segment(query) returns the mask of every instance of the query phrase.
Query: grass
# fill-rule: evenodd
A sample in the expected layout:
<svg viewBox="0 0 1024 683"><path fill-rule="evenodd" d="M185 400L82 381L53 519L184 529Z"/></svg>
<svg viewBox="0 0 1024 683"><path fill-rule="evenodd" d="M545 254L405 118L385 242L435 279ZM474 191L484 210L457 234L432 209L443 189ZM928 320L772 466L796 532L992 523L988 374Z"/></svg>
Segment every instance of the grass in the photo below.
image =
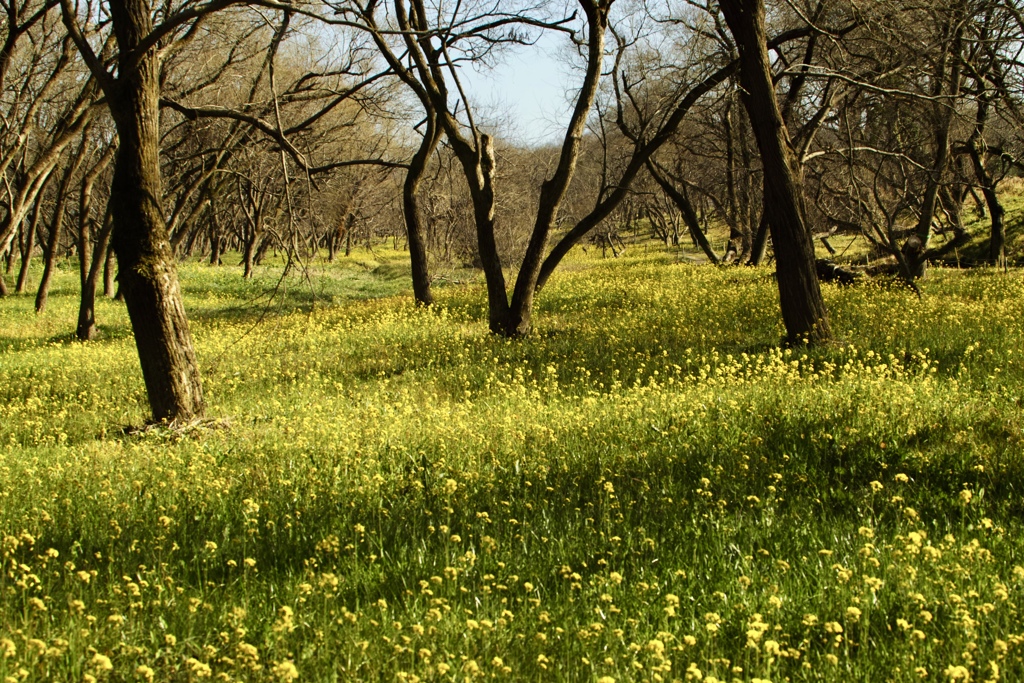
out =
<svg viewBox="0 0 1024 683"><path fill-rule="evenodd" d="M200 681L463 680L643 681L1020 680L1024 675L1024 539L1024 412L1024 280L1019 272L931 270L920 300L907 290L874 284L824 289L839 343L812 351L782 349L776 287L768 269L697 267L635 249L617 261L578 257L540 296L536 333L518 343L486 333L481 282L459 273L464 285L438 287L435 309L413 307L399 253L366 253L278 282L270 267L246 284L237 268L184 264L182 274L211 414L228 422L222 429L123 431L146 418L145 396L124 313L114 301L100 304L101 340L88 345L68 340L75 318L74 271L61 272L45 316L33 316L28 296L0 303L0 680Z"/></svg>

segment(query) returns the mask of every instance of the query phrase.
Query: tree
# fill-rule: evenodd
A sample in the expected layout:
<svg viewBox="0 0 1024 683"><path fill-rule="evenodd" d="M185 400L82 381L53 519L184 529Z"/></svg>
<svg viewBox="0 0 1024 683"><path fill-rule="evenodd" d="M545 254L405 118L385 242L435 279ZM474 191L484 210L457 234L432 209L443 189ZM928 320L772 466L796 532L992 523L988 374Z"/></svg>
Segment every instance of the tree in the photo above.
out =
<svg viewBox="0 0 1024 683"><path fill-rule="evenodd" d="M159 25L154 25L154 11L147 0L108 0L116 47L114 72L97 56L80 28L78 15L70 0L61 0L63 20L72 39L102 90L119 135L110 194L113 225L112 242L118 260L119 280L134 334L152 414L154 420L185 421L202 416L205 410L198 366L162 208L163 193L159 149L159 103L162 54L158 47L180 26L202 14L195 6L173 13Z"/></svg>
<svg viewBox="0 0 1024 683"><path fill-rule="evenodd" d="M579 42L585 54L585 74L560 149L557 165L549 178L541 184L534 227L527 245L510 300L496 239L494 186L496 157L493 137L479 129L456 72L459 61L478 59L499 43L524 43L527 39L518 32L522 27L563 28L567 20L551 22L513 12L489 10L474 14L475 9L456 4L447 18L441 11L428 10L423 0L395 0L393 8L398 37L396 46L391 39L395 32L383 27L377 15L382 6L375 0L337 8L342 15L358 22L372 37L385 61L422 104L429 120L435 118L460 164L472 199L478 251L487 286L490 330L512 338L529 333L534 296L550 236L554 229L561 204L573 176L588 116L599 86L611 1L578 0L585 19L585 40ZM458 49L462 51L459 59L452 58Z"/></svg>
<svg viewBox="0 0 1024 683"><path fill-rule="evenodd" d="M81 66L74 58L74 49L61 29L52 3L27 1L20 4L15 0L2 4L7 34L0 55L0 149L0 175L3 185L0 203L0 253L5 253L22 230L22 226L66 150L96 116L97 85L96 80L82 77ZM0 294L6 293L6 287L0 277Z"/></svg>
<svg viewBox="0 0 1024 683"><path fill-rule="evenodd" d="M108 142L106 148L83 178L80 190L78 220L79 225L77 246L79 259L80 291L80 302L76 332L77 338L84 341L93 340L96 334L95 297L98 280L102 266L106 260L106 254L112 231L112 224L110 218L111 206L109 200L100 215L99 230L97 230L95 217L97 213L94 209L94 188L97 181L107 168L114 154L114 145Z"/></svg>
<svg viewBox="0 0 1024 683"><path fill-rule="evenodd" d="M763 0L720 0L720 7L739 52L742 98L749 117L764 168L764 209L770 230L777 265L776 272L783 318L789 343L822 343L831 340L831 332L815 269L813 245L805 216L798 162L776 95L768 54Z"/></svg>

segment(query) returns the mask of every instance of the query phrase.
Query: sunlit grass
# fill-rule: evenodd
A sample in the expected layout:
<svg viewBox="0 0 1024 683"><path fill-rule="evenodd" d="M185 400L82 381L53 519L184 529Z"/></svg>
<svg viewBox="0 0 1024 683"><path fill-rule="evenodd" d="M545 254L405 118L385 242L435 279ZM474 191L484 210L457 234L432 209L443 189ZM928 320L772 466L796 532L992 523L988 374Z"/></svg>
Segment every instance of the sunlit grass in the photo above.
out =
<svg viewBox="0 0 1024 683"><path fill-rule="evenodd" d="M181 267L211 414L228 424L181 435L159 430L127 435L123 428L146 420L145 396L124 313L117 302L101 301L99 343L70 342L75 318L74 271L62 272L45 315L34 316L28 296L0 301L0 678L7 680L563 680L574 681L1019 680L1024 674L1022 499L1024 283L1020 272L932 270L920 299L906 289L879 284L824 289L838 344L810 352L782 349L777 294L769 269L693 267L653 252L600 261L591 250L554 278L539 300L535 335L513 343L487 334L479 278L461 272L462 286L437 286L434 310L414 307L399 252L363 254L281 280L269 265L247 284L236 267Z"/></svg>

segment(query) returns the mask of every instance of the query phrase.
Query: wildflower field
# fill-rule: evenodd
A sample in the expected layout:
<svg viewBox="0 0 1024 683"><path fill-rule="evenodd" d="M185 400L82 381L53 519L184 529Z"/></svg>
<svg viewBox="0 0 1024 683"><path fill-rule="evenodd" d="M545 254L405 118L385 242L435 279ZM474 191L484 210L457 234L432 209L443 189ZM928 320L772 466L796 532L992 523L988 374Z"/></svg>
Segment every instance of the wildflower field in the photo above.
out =
<svg viewBox="0 0 1024 683"><path fill-rule="evenodd" d="M99 302L100 342L69 342L77 308L75 270L62 271L44 316L33 315L29 296L0 300L0 676L1 681L589 681L1024 681L1024 279L1019 272L933 270L921 286L923 297L887 282L824 288L838 344L815 350L783 349L776 288L769 269L695 267L660 253L605 261L580 256L558 274L540 298L534 335L509 342L486 333L483 285L474 281L437 287L434 309L414 308L400 254L367 254L277 282L270 269L248 284L235 268L185 264L182 271L212 422L192 430L142 429L148 408L126 317L119 303Z"/></svg>

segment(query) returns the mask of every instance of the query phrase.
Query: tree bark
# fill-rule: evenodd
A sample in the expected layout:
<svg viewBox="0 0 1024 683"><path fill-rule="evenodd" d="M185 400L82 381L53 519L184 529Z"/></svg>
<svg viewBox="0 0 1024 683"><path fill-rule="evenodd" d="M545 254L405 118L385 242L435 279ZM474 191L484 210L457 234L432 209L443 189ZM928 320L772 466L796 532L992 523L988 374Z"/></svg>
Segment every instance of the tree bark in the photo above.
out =
<svg viewBox="0 0 1024 683"><path fill-rule="evenodd" d="M113 225L108 216L105 221L99 237L97 245L92 257L90 265L82 285L79 314L76 335L81 340L94 340L96 333L95 304L95 298L98 281L101 273L101 264L105 263Z"/></svg>
<svg viewBox="0 0 1024 683"><path fill-rule="evenodd" d="M114 298L117 294L115 285L116 269L116 255L113 250L112 246L108 244L105 254L105 259L103 276L104 280L104 296L108 298Z"/></svg>
<svg viewBox="0 0 1024 683"><path fill-rule="evenodd" d="M15 291L18 295L24 293L27 287L28 274L35 245L35 239L40 213L41 196L37 198L30 220L28 229L21 244L21 262L16 285Z"/></svg>
<svg viewBox="0 0 1024 683"><path fill-rule="evenodd" d="M934 87L932 94L935 99L935 123L934 134L936 147L934 160L922 202L919 219L912 236L905 244L902 251L906 257L907 276L912 279L924 278L928 251L939 192L949 161L950 146L949 142L954 113L954 102L959 95L962 65L961 59L962 39L962 24L954 29L950 48L944 51L936 66L933 76ZM956 21L956 17L949 17L951 27ZM950 61L948 84L947 90L947 67ZM941 101L943 94L947 95L948 101Z"/></svg>
<svg viewBox="0 0 1024 683"><path fill-rule="evenodd" d="M16 252L14 245L16 243L20 245L25 227L24 218L17 228L15 238L9 247L5 257L5 274L9 275L13 272L13 268Z"/></svg>
<svg viewBox="0 0 1024 683"><path fill-rule="evenodd" d="M831 332L815 269L813 245L803 209L800 168L776 97L767 46L763 0L720 0L721 9L739 50L742 97L760 152L764 169L765 212L771 234L776 260L776 272L783 318L789 343L821 343L831 340Z"/></svg>
<svg viewBox="0 0 1024 683"><path fill-rule="evenodd" d="M210 212L210 224L209 237L211 254L210 256L209 265L213 266L217 266L221 265L222 250L224 246L225 239L218 219L216 210L211 205Z"/></svg>
<svg viewBox="0 0 1024 683"><path fill-rule="evenodd" d="M95 338L96 331L95 310L95 296L99 265L105 258L110 235L110 223L108 218L104 217L103 226L95 251L93 247L93 235L92 196L95 183L109 163L113 153L113 147L108 147L107 151L87 174L83 180L80 192L79 211L79 230L78 243L80 286L80 302L76 334L79 340L87 341Z"/></svg>
<svg viewBox="0 0 1024 683"><path fill-rule="evenodd" d="M250 227L245 236L244 243L244 247L242 263L243 267L243 279L247 280L252 279L256 257L256 252L259 234L254 228Z"/></svg>
<svg viewBox="0 0 1024 683"><path fill-rule="evenodd" d="M986 166L987 149L984 136L990 105L990 94L984 89L978 99L975 128L967 144L967 148L977 180L988 208L990 218L989 265L997 266L1005 263L1005 234L1004 219L1005 211L997 196L995 180L989 172Z"/></svg>
<svg viewBox="0 0 1024 683"><path fill-rule="evenodd" d="M765 258L767 251L768 239L770 231L766 212L762 206L762 212L751 247L751 251L748 265L753 266L760 266Z"/></svg>
<svg viewBox="0 0 1024 683"><path fill-rule="evenodd" d="M608 25L611 2L580 2L586 15L588 33L586 71L560 151L559 163L551 177L542 183L534 228L517 277L509 312L510 316L505 333L508 337L529 334L534 299L550 235L554 228L564 196L573 177L588 116L595 100L602 71L605 37Z"/></svg>
<svg viewBox="0 0 1024 683"><path fill-rule="evenodd" d="M47 303L49 289L58 254L59 242L64 222L64 210L72 180L78 169L84 156L81 152L84 147L84 140L83 146L64 170L60 182L57 187L56 200L52 216L49 235L43 247L43 256L44 266L35 301L35 310L37 314L44 313Z"/></svg>
<svg viewBox="0 0 1024 683"><path fill-rule="evenodd" d="M694 242L704 253L711 263L717 265L721 262L701 229L698 217L689 199L672 185L671 181L660 172L655 163L649 160L647 164L648 170L652 177L677 207L682 215L691 237Z"/></svg>
<svg viewBox="0 0 1024 683"><path fill-rule="evenodd" d="M441 132L435 116L432 112L427 112L426 126L421 144L411 160L403 187L403 209L410 255L412 280L415 300L419 305L430 306L433 302L429 274L426 235L419 206L419 189L430 157L436 148L439 141Z"/></svg>
<svg viewBox="0 0 1024 683"><path fill-rule="evenodd" d="M146 0L109 0L110 14L118 48L118 69L116 78L103 71L102 82L119 138L111 188L112 243L118 259L119 282L133 330L153 420L182 421L203 415L204 404L198 367L175 264L162 209L162 184L159 154L160 55L154 47L139 55L139 48L153 29L152 9ZM78 31L70 5L64 1L64 21L74 31ZM81 52L88 47L78 43Z"/></svg>

